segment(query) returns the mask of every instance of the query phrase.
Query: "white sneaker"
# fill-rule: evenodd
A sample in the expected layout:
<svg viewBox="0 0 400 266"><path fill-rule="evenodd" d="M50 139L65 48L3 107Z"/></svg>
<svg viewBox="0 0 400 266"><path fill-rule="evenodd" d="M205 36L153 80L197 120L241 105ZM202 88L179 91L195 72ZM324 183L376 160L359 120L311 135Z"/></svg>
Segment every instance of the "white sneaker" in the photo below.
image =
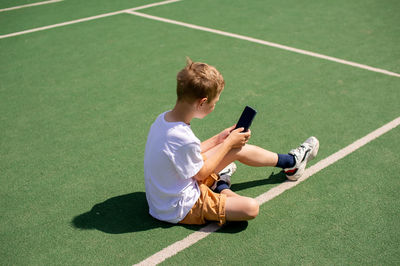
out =
<svg viewBox="0 0 400 266"><path fill-rule="evenodd" d="M236 171L237 167L235 163L233 162L231 163L218 173L219 177L220 177L219 180L215 181L213 185L211 186L211 190L215 190L217 186L218 181L221 180L225 181L228 185L230 188L231 186L231 181L230 179L234 172Z"/></svg>
<svg viewBox="0 0 400 266"><path fill-rule="evenodd" d="M292 181L296 181L303 175L307 162L313 159L317 155L319 147L319 143L318 139L314 137L310 137L302 144L297 148L290 151L289 154L293 155L295 159L295 163L294 167L284 169L287 178Z"/></svg>

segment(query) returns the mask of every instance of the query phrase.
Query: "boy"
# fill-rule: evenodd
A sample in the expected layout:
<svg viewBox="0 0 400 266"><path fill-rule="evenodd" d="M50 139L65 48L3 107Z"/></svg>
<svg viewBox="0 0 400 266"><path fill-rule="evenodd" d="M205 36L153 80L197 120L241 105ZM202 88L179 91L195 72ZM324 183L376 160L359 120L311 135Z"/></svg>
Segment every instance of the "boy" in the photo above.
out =
<svg viewBox="0 0 400 266"><path fill-rule="evenodd" d="M194 224L203 224L209 221L217 221L221 225L228 221L241 221L253 219L258 215L259 207L258 203L252 198L241 196L230 190L230 177L236 168L234 161L239 161L250 166L269 166L283 168L289 180L297 180L303 173L307 162L316 156L319 146L318 140L314 137L307 139L301 146L287 154L277 154L256 146L247 143L251 135L251 131L243 132L243 128L234 129L235 125L224 130L215 136L202 142L195 136L190 127L190 123L193 118L203 118L213 111L225 84L223 77L214 67L204 63L192 62L188 57L186 67L177 74L177 99L174 109L160 114L151 127L146 144L144 164L146 195L149 206L149 212L154 218L171 223Z"/></svg>

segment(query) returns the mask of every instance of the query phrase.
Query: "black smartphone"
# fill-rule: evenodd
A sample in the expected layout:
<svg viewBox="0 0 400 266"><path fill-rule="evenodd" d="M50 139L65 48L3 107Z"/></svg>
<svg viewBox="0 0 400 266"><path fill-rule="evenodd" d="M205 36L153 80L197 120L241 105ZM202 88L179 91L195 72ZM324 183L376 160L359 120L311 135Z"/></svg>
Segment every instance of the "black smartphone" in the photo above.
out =
<svg viewBox="0 0 400 266"><path fill-rule="evenodd" d="M257 112L256 110L248 106L246 106L241 115L238 122L237 121L236 127L235 129L243 127L244 129L243 133L244 132L247 132L252 123L253 120Z"/></svg>

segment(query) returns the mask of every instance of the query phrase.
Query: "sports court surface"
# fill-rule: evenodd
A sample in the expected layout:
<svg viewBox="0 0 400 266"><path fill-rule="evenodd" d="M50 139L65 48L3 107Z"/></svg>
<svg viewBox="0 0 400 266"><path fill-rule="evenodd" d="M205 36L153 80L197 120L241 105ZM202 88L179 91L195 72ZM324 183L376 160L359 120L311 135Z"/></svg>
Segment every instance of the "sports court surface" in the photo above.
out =
<svg viewBox="0 0 400 266"><path fill-rule="evenodd" d="M168 265L255 265L261 264L370 265L400 265L400 259L400 154L400 2L396 0L279 1L211 0L197 1L85 0L38 1L30 0L2 0L0 4L0 159L0 196L1 204L0 227L0 265L123 265L161 263ZM317 136L321 144L317 158L309 164L308 178L302 182L288 184L278 168L250 168L240 164L233 178L232 189L240 194L258 198L262 204L257 219L244 223L232 223L216 231L216 226L174 226L154 220L147 213L143 175L143 153L149 127L158 114L173 107L175 99L175 75L185 65L185 56L216 66L225 77L226 87L214 113L202 120L195 120L191 126L200 139L206 139L235 123L245 105L253 106L259 112L252 126L252 143L284 154L312 135ZM268 198L274 190L280 191L275 198Z"/></svg>

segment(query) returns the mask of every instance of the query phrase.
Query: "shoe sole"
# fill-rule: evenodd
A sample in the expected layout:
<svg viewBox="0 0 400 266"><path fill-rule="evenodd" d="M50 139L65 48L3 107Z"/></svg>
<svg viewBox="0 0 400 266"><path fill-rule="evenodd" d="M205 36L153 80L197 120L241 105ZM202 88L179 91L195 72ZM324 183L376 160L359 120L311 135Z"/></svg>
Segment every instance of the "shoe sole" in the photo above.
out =
<svg viewBox="0 0 400 266"><path fill-rule="evenodd" d="M313 150L308 159L307 162L314 159L318 153L319 149L319 140L317 138L313 137L311 138L314 138L316 141L316 146Z"/></svg>

